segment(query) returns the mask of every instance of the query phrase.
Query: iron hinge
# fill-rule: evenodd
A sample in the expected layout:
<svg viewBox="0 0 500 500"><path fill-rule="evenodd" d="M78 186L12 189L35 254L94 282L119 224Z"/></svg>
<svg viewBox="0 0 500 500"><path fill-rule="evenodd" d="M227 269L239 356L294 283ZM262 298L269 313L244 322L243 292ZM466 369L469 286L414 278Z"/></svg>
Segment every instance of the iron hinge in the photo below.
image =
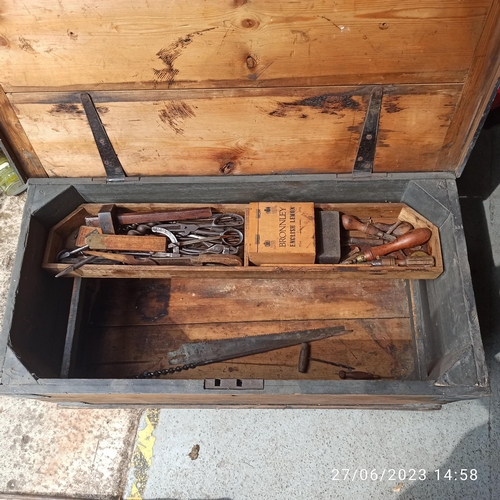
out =
<svg viewBox="0 0 500 500"><path fill-rule="evenodd" d="M89 93L81 93L80 98L91 130L105 169L108 182L123 182L127 176L120 162L97 111Z"/></svg>
<svg viewBox="0 0 500 500"><path fill-rule="evenodd" d="M370 176L373 172L373 168L375 157L378 133L382 101L383 92L381 88L377 88L372 92L358 149L352 173L353 177Z"/></svg>

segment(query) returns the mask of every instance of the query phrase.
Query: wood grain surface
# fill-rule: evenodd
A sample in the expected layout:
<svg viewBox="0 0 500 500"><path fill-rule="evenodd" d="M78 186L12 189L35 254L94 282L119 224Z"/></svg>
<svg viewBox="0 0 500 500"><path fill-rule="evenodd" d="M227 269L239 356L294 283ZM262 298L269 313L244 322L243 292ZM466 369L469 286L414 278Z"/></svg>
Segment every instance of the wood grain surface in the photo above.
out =
<svg viewBox="0 0 500 500"><path fill-rule="evenodd" d="M18 118L16 111L0 86L0 134L4 143L8 146L9 152L12 155L20 174L26 178L35 177L47 177L47 174L38 157Z"/></svg>
<svg viewBox="0 0 500 500"><path fill-rule="evenodd" d="M312 343L312 357L340 363L390 378L407 378L413 374L414 358L408 298L404 281L322 280L186 280L169 280L101 280L95 293L86 298L92 305L91 313L85 321L85 335L79 370L91 377L115 378L130 377L143 371L169 367L167 353L178 348L182 343L283 332L343 325L353 331L343 336ZM297 365L300 345L188 371L173 376L179 378L242 378L291 379L298 378ZM308 374L301 374L299 378L326 379L338 378L338 367L312 361Z"/></svg>
<svg viewBox="0 0 500 500"><path fill-rule="evenodd" d="M488 105L496 92L500 83L500 2L494 1L491 6L481 37L475 51L470 70L456 112L455 118L448 130L439 161L445 168L449 166L459 172L465 167L465 163L483 118Z"/></svg>
<svg viewBox="0 0 500 500"><path fill-rule="evenodd" d="M194 0L167 3L160 0L146 0L105 2L94 0L84 2L47 0L43 2L6 0L2 4L2 29L0 43L3 84L6 90L72 88L89 90L107 88L232 87L326 84L389 83L460 82L466 76L491 0L443 0L439 2L423 0L415 4L402 3L395 0L329 1L312 3L303 0L275 2L235 0L207 3Z"/></svg>
<svg viewBox="0 0 500 500"><path fill-rule="evenodd" d="M366 113L370 88L336 87L309 88L249 89L204 92L198 91L105 92L93 94L97 109L127 175L133 176L186 175L235 175L351 172L353 167ZM461 89L460 85L391 86L383 100L375 167L376 172L440 170L437 160ZM102 163L78 95L65 93L9 94L18 112L19 118L50 177L101 177L105 175Z"/></svg>

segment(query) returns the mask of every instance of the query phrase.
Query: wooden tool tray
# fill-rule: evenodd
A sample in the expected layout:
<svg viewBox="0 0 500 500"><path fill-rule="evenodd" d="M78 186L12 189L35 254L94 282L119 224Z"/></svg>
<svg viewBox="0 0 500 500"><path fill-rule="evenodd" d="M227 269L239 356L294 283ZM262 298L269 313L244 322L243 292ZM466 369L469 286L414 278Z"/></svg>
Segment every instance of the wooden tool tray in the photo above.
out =
<svg viewBox="0 0 500 500"><path fill-rule="evenodd" d="M248 260L247 249L248 237L245 237L245 246L241 247L242 267L211 266L175 266L175 259L168 265L138 265L88 264L72 272L68 276L92 277L133 278L207 277L222 278L274 278L278 279L291 278L324 279L341 277L431 279L441 275L443 267L438 228L406 205L401 203L387 204L315 204L315 210L333 210L377 223L393 224L397 220L411 223L414 228L425 227L432 231L431 239L427 244L427 250L434 259L434 265L430 267L419 266L401 267L395 264L382 267L375 267L370 264L316 264L310 265L288 264L255 266ZM67 264L57 263L57 255L65 248L73 249L75 245L74 241L78 228L85 224L85 217L97 216L103 205L97 204L85 204L70 214L52 228L50 232L43 264L44 269L57 274L66 268ZM247 217L248 205L215 204L211 205L185 204L153 204L125 204L116 206L119 213L140 213L170 211L208 207L218 213L235 213ZM367 236L358 231L342 231L344 236Z"/></svg>
<svg viewBox="0 0 500 500"><path fill-rule="evenodd" d="M0 342L0 393L74 404L215 406L435 408L447 402L489 395L489 385L469 268L456 186L500 78L500 3L496 0L423 0L416 5L395 1L306 1L163 2L85 1L43 2L5 0L2 4L2 75L0 79L0 132L10 155L29 186ZM88 265L74 271L70 278L53 276L64 269L56 256L87 213L95 215L104 204L114 204L124 210L190 206L230 207L241 212L252 202L307 202L381 222L406 217L433 230L429 248L436 265L420 269L363 265L250 265L244 250L239 268L160 266ZM169 369L168 354L184 343L333 327L344 326L348 334L311 343L311 362L306 374L297 370L300 347L296 346L145 379L135 378L139 373ZM379 377L375 380L340 379L341 367Z"/></svg>

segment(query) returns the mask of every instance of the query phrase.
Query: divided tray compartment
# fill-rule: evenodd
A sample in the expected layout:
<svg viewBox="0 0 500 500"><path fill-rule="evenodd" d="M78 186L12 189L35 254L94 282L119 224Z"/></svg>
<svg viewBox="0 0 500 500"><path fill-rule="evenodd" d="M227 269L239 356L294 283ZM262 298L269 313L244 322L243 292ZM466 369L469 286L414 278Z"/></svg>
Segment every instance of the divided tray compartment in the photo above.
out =
<svg viewBox="0 0 500 500"><path fill-rule="evenodd" d="M427 244L428 250L435 262L431 267L414 266L402 267L397 265L380 267L374 267L370 263L356 264L281 264L254 266L248 259L248 204L160 204L148 203L146 204L117 204L119 213L132 212L171 211L196 208L209 207L215 212L234 213L245 217L245 240L239 254L243 262L243 267L217 266L175 266L175 261L168 265L147 265L89 264L72 272L69 276L92 277L130 278L209 277L284 279L288 278L319 279L344 277L367 278L391 278L434 279L442 273L443 267L439 230L434 224L404 203L315 203L315 210L333 210L378 223L392 224L398 220L409 222L416 228L423 227L432 230L432 236ZM43 268L55 274L64 270L69 264L58 263L56 257L61 250L74 247L74 241L78 228L85 224L85 217L97 216L102 204L83 204L55 225L50 231L43 263ZM365 236L359 232L342 230L342 234L350 236Z"/></svg>

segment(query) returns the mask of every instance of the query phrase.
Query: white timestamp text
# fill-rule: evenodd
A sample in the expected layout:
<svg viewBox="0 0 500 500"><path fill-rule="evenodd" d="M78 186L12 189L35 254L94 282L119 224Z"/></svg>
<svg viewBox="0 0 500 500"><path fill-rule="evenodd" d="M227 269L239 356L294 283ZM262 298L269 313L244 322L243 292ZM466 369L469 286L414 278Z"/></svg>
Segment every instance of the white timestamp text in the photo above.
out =
<svg viewBox="0 0 500 500"><path fill-rule="evenodd" d="M354 481L358 480L365 481L424 481L428 480L447 481L475 481L479 478L477 469L437 469L433 470L408 468L410 469L399 468L379 469L357 468L345 468L341 469L332 469L332 481Z"/></svg>

